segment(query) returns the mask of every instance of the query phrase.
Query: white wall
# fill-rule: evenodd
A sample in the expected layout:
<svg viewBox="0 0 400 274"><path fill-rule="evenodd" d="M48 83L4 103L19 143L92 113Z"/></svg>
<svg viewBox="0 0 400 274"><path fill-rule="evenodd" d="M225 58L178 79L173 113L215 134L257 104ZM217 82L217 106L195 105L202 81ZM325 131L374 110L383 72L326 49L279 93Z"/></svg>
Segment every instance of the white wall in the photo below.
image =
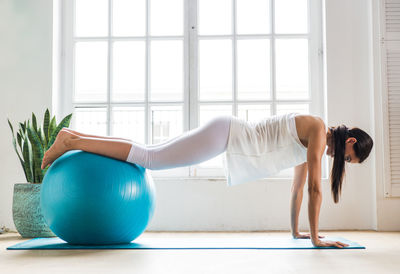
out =
<svg viewBox="0 0 400 274"><path fill-rule="evenodd" d="M52 99L51 93L52 87L52 0L44 0L29 1L23 0L1 0L0 5L0 35L1 39L0 46L0 161L0 224L14 229L11 211L12 206L13 184L26 182L21 166L12 146L10 130L6 121L7 116L14 123L15 127L17 122L30 118L32 112L42 115L47 107L51 107Z"/></svg>
<svg viewBox="0 0 400 274"><path fill-rule="evenodd" d="M372 50L371 46L372 40L370 25L371 15L370 0L326 0L326 34L328 110L328 123L334 125L343 123L349 126L357 126L374 136L374 112L372 106L373 98L372 75ZM375 182L374 178L375 162L375 147L369 158L361 165L348 165L347 173L343 191L344 197L342 214L351 215L354 223L363 227L376 228Z"/></svg>
<svg viewBox="0 0 400 274"><path fill-rule="evenodd" d="M28 117L31 111L40 113L51 104L51 45L52 1L35 1L34 5L27 1L7 0L0 2L0 19L13 29L0 24L0 35L7 42L0 45L0 99L0 130L5 133L0 136L0 173L0 224L13 228L11 212L12 187L14 183L24 181L23 172L13 151L5 118L7 115L14 121L19 121ZM153 230L253 230L290 229L289 212L290 181L256 182L228 188L224 181L177 181L157 181L157 207L154 218L149 228ZM343 123L349 126L359 126L374 136L376 124L374 120L374 95L371 14L371 0L326 0L327 54L327 75L328 125ZM332 201L328 182L323 182L324 197L320 218L320 229L375 229L377 225L381 229L400 229L400 224L387 224L387 215L383 214L381 186L376 184L375 164L376 166L376 146L370 157L364 164L349 167L344 185L342 200L337 206ZM307 212L307 196L305 191L300 222L300 229L308 229ZM396 210L398 205L384 202L385 210ZM385 218L377 217L377 199L379 212Z"/></svg>

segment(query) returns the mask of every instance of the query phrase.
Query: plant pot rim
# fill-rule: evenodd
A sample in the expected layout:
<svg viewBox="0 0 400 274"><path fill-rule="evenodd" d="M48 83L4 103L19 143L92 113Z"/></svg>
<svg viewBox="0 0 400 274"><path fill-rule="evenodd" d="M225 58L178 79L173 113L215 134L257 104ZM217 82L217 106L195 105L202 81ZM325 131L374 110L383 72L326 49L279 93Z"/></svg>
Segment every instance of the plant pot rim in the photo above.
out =
<svg viewBox="0 0 400 274"><path fill-rule="evenodd" d="M26 187L39 186L42 184L40 183L15 183L14 186L17 187L21 187L19 188L23 187L21 188Z"/></svg>

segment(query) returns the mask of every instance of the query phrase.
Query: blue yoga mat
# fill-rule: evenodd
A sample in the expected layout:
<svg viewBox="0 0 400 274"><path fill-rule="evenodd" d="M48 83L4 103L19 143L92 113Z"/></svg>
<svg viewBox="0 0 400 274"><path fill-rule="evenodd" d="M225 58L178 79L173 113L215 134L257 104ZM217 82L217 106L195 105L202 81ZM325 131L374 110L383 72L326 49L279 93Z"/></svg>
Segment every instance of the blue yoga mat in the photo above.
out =
<svg viewBox="0 0 400 274"><path fill-rule="evenodd" d="M195 238L182 237L176 238L166 237L168 238L152 237L140 237L133 242L128 244L110 245L93 245L89 246L81 245L71 245L57 237L52 238L37 238L25 241L14 245L7 248L7 250L62 249L341 249L334 247L314 247L309 239L294 239L290 237L276 237L254 238L229 238L225 237L215 238L205 238L201 237ZM365 247L341 237L327 237L323 240L340 241L350 245L342 249L365 249Z"/></svg>

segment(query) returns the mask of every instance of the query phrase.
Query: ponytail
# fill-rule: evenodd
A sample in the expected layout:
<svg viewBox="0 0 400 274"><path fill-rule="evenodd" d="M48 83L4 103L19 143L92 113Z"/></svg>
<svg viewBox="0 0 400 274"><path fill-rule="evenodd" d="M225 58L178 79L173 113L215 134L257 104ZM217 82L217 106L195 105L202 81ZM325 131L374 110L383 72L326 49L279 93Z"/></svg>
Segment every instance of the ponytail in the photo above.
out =
<svg viewBox="0 0 400 274"><path fill-rule="evenodd" d="M371 137L364 131L358 128L354 127L350 129L343 125L341 125L330 129L332 133L332 143L334 150L334 157L333 166L331 172L331 189L333 197L335 203L338 203L341 192L342 186L343 176L345 172L345 145L346 140L350 137L354 137L357 141L353 146L355 154L359 159L359 163L361 163L368 157L373 146L373 141Z"/></svg>
<svg viewBox="0 0 400 274"><path fill-rule="evenodd" d="M345 142L349 135L349 130L345 125L341 125L332 129L333 135L332 134L333 139L334 153L334 157L333 166L331 172L331 189L333 197L335 203L338 203L341 192L342 186L343 177L345 170Z"/></svg>

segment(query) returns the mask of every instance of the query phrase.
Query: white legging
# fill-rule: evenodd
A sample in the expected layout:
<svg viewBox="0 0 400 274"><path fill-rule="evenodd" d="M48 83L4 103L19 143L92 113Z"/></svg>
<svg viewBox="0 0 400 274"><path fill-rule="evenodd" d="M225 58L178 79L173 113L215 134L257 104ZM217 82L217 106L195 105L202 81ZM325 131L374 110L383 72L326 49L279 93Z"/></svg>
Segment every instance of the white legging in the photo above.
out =
<svg viewBox="0 0 400 274"><path fill-rule="evenodd" d="M194 165L212 158L225 151L229 135L231 116L221 115L212 119L204 125L184 133L163 143L152 145L141 144L133 142L126 161L137 164L143 167L154 170L175 168L185 166Z"/></svg>

